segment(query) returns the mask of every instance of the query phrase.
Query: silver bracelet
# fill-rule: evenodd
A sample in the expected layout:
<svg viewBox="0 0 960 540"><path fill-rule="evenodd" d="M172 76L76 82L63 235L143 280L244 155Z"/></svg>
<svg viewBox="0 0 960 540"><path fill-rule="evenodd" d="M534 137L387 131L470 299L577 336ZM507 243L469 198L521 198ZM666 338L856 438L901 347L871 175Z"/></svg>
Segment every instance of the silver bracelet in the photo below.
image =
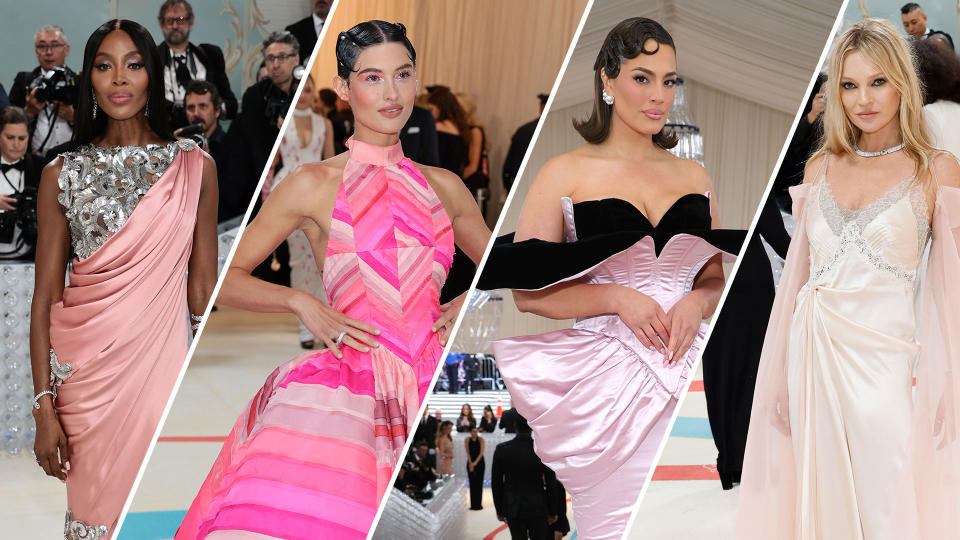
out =
<svg viewBox="0 0 960 540"><path fill-rule="evenodd" d="M37 410L41 408L39 403L39 399L43 396L49 394L56 400L56 391L52 390L45 390L40 392L34 396L33 401L33 408Z"/></svg>
<svg viewBox="0 0 960 540"><path fill-rule="evenodd" d="M198 330L204 318L202 315L191 314L190 319L195 322L191 325L191 330Z"/></svg>

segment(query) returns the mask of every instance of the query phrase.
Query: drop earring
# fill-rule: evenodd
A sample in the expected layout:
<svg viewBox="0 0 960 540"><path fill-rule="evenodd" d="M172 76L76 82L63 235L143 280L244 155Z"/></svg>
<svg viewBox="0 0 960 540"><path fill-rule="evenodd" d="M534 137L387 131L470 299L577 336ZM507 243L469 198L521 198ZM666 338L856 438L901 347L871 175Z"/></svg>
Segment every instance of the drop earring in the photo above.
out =
<svg viewBox="0 0 960 540"><path fill-rule="evenodd" d="M95 93L92 89L91 91L91 95L93 103L92 116L93 119L95 119L97 115L98 106L96 98Z"/></svg>
<svg viewBox="0 0 960 540"><path fill-rule="evenodd" d="M147 117L149 117L149 100L150 98L148 94L148 97L146 101L144 112L144 116Z"/></svg>
<svg viewBox="0 0 960 540"><path fill-rule="evenodd" d="M602 99L607 105L611 105L612 106L614 102L614 98L612 95L608 94L605 88L603 88L602 91Z"/></svg>

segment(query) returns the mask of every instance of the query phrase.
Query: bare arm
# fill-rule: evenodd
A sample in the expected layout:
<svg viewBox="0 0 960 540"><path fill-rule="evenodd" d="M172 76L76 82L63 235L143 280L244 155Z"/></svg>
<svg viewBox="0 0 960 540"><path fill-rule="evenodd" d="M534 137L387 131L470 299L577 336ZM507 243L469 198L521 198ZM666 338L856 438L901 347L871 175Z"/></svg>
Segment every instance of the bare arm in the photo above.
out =
<svg viewBox="0 0 960 540"><path fill-rule="evenodd" d="M193 238L193 246L189 262L188 277L188 305L190 313L197 316L204 314L217 280L218 254L217 230L218 192L217 174L215 162L208 154L204 153L203 162L202 181L197 211L197 218Z"/></svg>
<svg viewBox="0 0 960 540"><path fill-rule="evenodd" d="M480 168L483 146L483 138L482 129L478 127L472 127L470 131L470 140L468 152L468 162L465 167L463 173L463 177L466 178L475 173Z"/></svg>
<svg viewBox="0 0 960 540"><path fill-rule="evenodd" d="M51 305L61 300L64 289L64 279L70 253L69 229L64 212L57 199L59 193L58 180L63 158L59 158L45 167L42 173L37 202L38 232L36 259L35 287L31 310L30 337L31 366L35 393L50 389L50 321ZM65 481L68 458L67 440L55 411L53 399L49 394L39 399L40 409L33 412L37 427L35 450L38 462L47 474Z"/></svg>
<svg viewBox="0 0 960 540"><path fill-rule="evenodd" d="M266 282L251 275L252 270L265 259L296 229L303 228L309 237L315 237L328 227L335 199L335 190L339 183L339 172L323 164L313 163L296 168L268 197L256 218L246 228L228 270L217 302L243 309L260 312L289 312L294 314L340 358L340 353L334 341L342 331L348 333L342 343L361 351L369 351L367 345L375 347L379 344L369 334L378 334L379 330L363 322L349 318L327 306L307 292ZM321 228L320 221L326 221Z"/></svg>

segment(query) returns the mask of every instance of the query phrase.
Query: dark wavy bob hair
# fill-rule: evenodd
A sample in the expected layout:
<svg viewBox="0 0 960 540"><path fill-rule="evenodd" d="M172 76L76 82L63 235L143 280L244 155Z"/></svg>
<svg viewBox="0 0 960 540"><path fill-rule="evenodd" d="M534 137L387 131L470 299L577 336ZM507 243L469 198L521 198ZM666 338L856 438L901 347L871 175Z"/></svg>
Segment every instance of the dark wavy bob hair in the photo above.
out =
<svg viewBox="0 0 960 540"><path fill-rule="evenodd" d="M621 21L608 33L601 47L594 65L594 83L595 97L593 110L587 120L574 120L573 126L587 142L594 144L602 143L609 136L612 113L612 106L605 103L602 99L603 83L601 77L601 69L610 79L619 76L621 64L626 60L635 58L641 54L652 55L659 51L661 45L666 45L676 50L672 37L660 24L650 19L637 17ZM665 126L662 130L653 136L653 142L665 149L673 148L678 143L678 137ZM644 45L652 38L658 45L652 49L645 49Z"/></svg>
<svg viewBox="0 0 960 540"><path fill-rule="evenodd" d="M349 84L349 76L355 69L356 62L362 50L373 45L388 43L400 43L407 49L411 63L416 66L416 51L407 36L405 26L401 23L390 23L380 20L372 20L355 25L347 31L339 33L336 49L338 75Z"/></svg>
<svg viewBox="0 0 960 540"><path fill-rule="evenodd" d="M93 95L90 77L96 55L105 37L114 30L121 30L129 36L143 59L145 69L149 78L147 109L147 117L150 128L159 136L165 139L173 140L169 126L168 113L165 102L162 70L163 62L158 49L149 31L138 23L123 19L112 19L96 29L86 43L79 85L79 91L74 130L70 146L74 149L82 145L90 143L105 131L107 124L107 117L102 111L93 119Z"/></svg>

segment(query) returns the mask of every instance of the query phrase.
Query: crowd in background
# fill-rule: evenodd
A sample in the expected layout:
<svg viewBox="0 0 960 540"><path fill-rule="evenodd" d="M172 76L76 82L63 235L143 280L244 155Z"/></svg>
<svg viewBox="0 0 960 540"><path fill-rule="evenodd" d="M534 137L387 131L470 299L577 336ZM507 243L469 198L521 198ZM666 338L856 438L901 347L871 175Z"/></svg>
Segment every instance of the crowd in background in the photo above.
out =
<svg viewBox="0 0 960 540"><path fill-rule="evenodd" d="M191 4L185 0L158 1L158 50L163 68L164 96L174 137L195 139L216 160L219 190L218 221L223 222L245 214L279 130L279 126L299 84L297 67L309 56L332 0L312 0L314 14L266 37L262 44L263 60L257 82L242 91L239 102L227 76L224 54L219 46L198 41L194 36L203 34L203 21L196 20ZM9 88L0 83L0 148L5 166L0 184L0 258L27 258L31 256L30 235L21 233L27 226L42 167L71 148L79 73L65 62L71 51L71 41L61 26L43 23L33 37L37 65L14 74ZM14 238L3 234L7 220ZM302 48L299 40L308 41L310 49Z"/></svg>

